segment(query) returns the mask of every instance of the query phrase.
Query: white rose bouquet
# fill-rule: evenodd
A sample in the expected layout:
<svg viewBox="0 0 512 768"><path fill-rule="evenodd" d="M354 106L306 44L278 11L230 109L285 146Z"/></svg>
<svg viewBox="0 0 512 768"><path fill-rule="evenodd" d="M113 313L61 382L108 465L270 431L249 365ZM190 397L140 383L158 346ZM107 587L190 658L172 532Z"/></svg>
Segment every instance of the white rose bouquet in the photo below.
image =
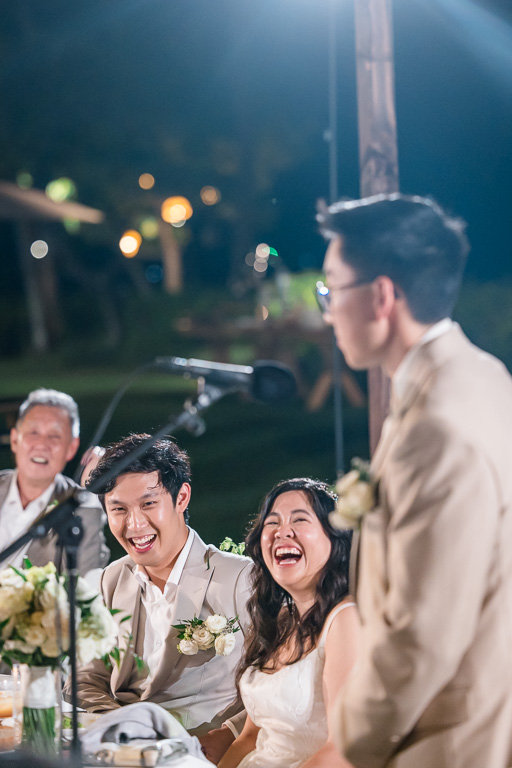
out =
<svg viewBox="0 0 512 768"><path fill-rule="evenodd" d="M359 527L363 516L376 507L376 487L371 475L369 463L355 457L352 461L352 470L338 480L335 490L338 496L335 510L330 514L329 518L333 527L340 529L355 529Z"/></svg>
<svg viewBox="0 0 512 768"><path fill-rule="evenodd" d="M214 614L203 620L195 617L191 620L184 620L179 624L173 626L178 632L179 643L177 647L180 653L187 655L195 655L201 650L208 650L215 647L216 655L227 656L234 650L236 639L233 634L240 630L237 617L229 619L219 614Z"/></svg>
<svg viewBox="0 0 512 768"><path fill-rule="evenodd" d="M0 658L10 665L17 662L33 667L59 667L67 654L69 647L70 612L64 577L57 575L55 565L50 563L43 567L35 567L25 558L24 568L17 569L11 566L0 571ZM85 664L93 659L117 656L118 624L104 604L101 596L82 578L78 577L76 595L76 611L74 619L77 632L77 659L79 664Z"/></svg>

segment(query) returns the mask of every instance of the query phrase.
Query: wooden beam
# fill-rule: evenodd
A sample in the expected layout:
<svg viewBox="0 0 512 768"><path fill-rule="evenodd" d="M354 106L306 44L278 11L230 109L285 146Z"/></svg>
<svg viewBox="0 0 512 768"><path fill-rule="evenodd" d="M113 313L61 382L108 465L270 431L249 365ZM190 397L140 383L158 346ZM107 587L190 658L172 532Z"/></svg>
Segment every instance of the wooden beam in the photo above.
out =
<svg viewBox="0 0 512 768"><path fill-rule="evenodd" d="M394 78L392 15L391 0L355 0L356 56L360 175L360 194L364 197L380 193L398 192L399 184ZM368 372L369 388L369 414L370 448L372 455L379 439L383 422L389 408L390 382L380 369L374 369Z"/></svg>

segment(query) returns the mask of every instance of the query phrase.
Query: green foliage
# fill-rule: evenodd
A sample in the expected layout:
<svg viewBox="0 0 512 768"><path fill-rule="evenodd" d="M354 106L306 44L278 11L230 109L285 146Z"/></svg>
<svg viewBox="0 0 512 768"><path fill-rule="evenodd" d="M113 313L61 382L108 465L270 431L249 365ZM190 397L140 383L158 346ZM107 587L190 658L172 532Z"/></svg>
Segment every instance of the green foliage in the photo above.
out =
<svg viewBox="0 0 512 768"><path fill-rule="evenodd" d="M230 552L234 554L240 555L244 555L245 549L245 542L241 542L236 544L231 537L225 537L225 539L220 543L219 548L221 551L225 551Z"/></svg>

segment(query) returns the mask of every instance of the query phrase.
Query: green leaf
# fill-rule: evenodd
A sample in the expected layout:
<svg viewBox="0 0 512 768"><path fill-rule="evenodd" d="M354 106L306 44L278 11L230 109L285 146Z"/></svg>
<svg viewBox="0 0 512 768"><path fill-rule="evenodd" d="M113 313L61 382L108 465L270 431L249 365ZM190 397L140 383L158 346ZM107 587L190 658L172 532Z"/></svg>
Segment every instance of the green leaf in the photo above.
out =
<svg viewBox="0 0 512 768"><path fill-rule="evenodd" d="M24 574L24 573L17 568L11 565L9 567L19 576L26 582L29 582Z"/></svg>
<svg viewBox="0 0 512 768"><path fill-rule="evenodd" d="M109 609L112 616L113 616L119 613L123 612L122 609L112 608L110 609Z"/></svg>
<svg viewBox="0 0 512 768"><path fill-rule="evenodd" d="M23 568L27 570L28 569L33 567L32 563L29 558L25 557L23 559Z"/></svg>
<svg viewBox="0 0 512 768"><path fill-rule="evenodd" d="M124 622L129 620L131 617L131 615L127 615L120 620L120 624Z"/></svg>
<svg viewBox="0 0 512 768"><path fill-rule="evenodd" d="M110 652L110 656L115 662L118 667L120 666L121 654L120 650L118 647L114 647Z"/></svg>

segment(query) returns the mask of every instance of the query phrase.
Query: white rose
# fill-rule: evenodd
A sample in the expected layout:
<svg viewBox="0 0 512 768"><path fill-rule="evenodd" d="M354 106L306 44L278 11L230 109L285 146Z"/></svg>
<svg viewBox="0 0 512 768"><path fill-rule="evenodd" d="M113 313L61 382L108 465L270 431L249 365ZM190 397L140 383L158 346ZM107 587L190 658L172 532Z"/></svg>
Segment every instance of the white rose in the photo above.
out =
<svg viewBox="0 0 512 768"><path fill-rule="evenodd" d="M89 663L96 658L100 658L103 654L98 652L101 650L94 638L89 636L90 637L79 637L77 640L77 660L79 665L84 665ZM106 654L109 651L105 651Z"/></svg>
<svg viewBox="0 0 512 768"><path fill-rule="evenodd" d="M69 606L67 593L62 583L58 582L55 574L49 574L47 582L42 589L38 590L38 598L40 606L43 610L51 609L55 608L57 603L61 612L69 615Z"/></svg>
<svg viewBox="0 0 512 768"><path fill-rule="evenodd" d="M21 589L26 582L23 579L16 571L10 568L0 571L0 585L8 587L20 588Z"/></svg>
<svg viewBox="0 0 512 768"><path fill-rule="evenodd" d="M86 601L90 600L98 595L98 591L91 586L85 579L79 576L77 580L76 589L76 597L77 601Z"/></svg>
<svg viewBox="0 0 512 768"><path fill-rule="evenodd" d="M199 647L197 643L193 640L182 639L179 644L178 648L181 653L185 655L194 655L198 653Z"/></svg>
<svg viewBox="0 0 512 768"><path fill-rule="evenodd" d="M25 612L29 606L31 600L33 588L23 581L21 588L9 586L4 586L0 587L0 622L13 616Z"/></svg>
<svg viewBox="0 0 512 768"><path fill-rule="evenodd" d="M225 629L228 623L226 617L218 614L213 614L215 615L210 616L205 620L204 624L209 631L214 634L217 634L221 632Z"/></svg>
<svg viewBox="0 0 512 768"><path fill-rule="evenodd" d="M48 657L55 658L60 655L60 650L56 639L49 638L41 645L41 651L44 655Z"/></svg>
<svg viewBox="0 0 512 768"><path fill-rule="evenodd" d="M375 489L371 482L360 479L360 474L358 470L352 470L339 480L335 489L339 495L336 505L336 509L329 517L331 524L336 528L353 528L358 527L360 520L364 514L371 511L375 506Z"/></svg>
<svg viewBox="0 0 512 768"><path fill-rule="evenodd" d="M221 635L215 639L215 645L216 655L227 656L234 650L236 643L236 636L232 633Z"/></svg>
<svg viewBox="0 0 512 768"><path fill-rule="evenodd" d="M22 635L25 641L30 644L36 646L41 646L46 641L47 637L46 633L42 627L38 626L30 626L23 629Z"/></svg>
<svg viewBox="0 0 512 768"><path fill-rule="evenodd" d="M213 635L207 629L203 627L195 628L192 634L192 640L196 642L200 650L207 650L213 646L215 639Z"/></svg>

